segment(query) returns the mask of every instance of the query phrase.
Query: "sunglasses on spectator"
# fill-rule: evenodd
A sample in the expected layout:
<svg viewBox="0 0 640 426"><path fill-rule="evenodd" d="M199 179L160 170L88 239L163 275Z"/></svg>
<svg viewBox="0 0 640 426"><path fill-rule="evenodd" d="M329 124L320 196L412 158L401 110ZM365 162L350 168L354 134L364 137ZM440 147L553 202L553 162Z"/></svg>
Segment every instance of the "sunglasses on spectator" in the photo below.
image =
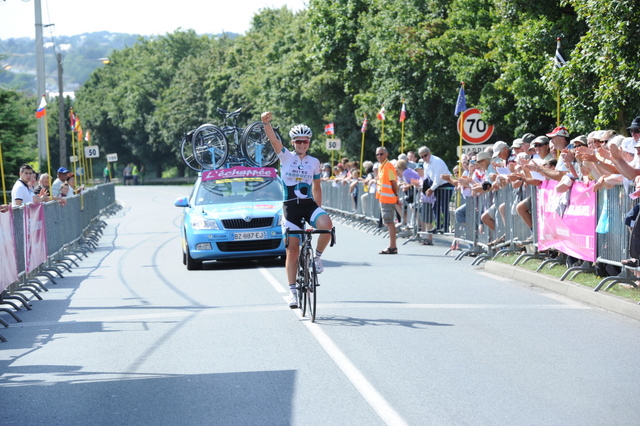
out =
<svg viewBox="0 0 640 426"><path fill-rule="evenodd" d="M385 155L385 153L376 153L376 156L381 156Z"/></svg>
<svg viewBox="0 0 640 426"><path fill-rule="evenodd" d="M634 134L638 134L640 133L640 129L633 129L629 131L631 132L629 133Z"/></svg>
<svg viewBox="0 0 640 426"><path fill-rule="evenodd" d="M429 156L431 154L425 154L421 155L421 158L425 158Z"/></svg>

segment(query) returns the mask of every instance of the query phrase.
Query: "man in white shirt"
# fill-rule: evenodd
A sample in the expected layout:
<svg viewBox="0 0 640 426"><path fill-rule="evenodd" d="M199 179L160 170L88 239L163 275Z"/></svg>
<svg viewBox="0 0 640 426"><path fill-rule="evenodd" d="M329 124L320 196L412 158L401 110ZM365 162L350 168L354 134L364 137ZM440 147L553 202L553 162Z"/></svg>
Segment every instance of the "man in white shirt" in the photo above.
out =
<svg viewBox="0 0 640 426"><path fill-rule="evenodd" d="M38 203L42 202L42 198L34 194L28 184L31 179L34 172L31 166L27 164L23 164L20 168L19 173L19 178L14 185L11 192L13 206L19 206L27 203L34 202Z"/></svg>
<svg viewBox="0 0 640 426"><path fill-rule="evenodd" d="M51 196L56 198L60 197L61 188L62 184L66 182L69 172L65 167L60 167L57 172L57 178L51 186Z"/></svg>
<svg viewBox="0 0 640 426"><path fill-rule="evenodd" d="M453 186L441 177L444 175L451 175L447 165L441 158L433 155L428 147L423 146L419 148L418 153L423 161L423 166L425 170L424 175L425 179L430 178L433 183L426 193L428 197L432 196L437 189L439 191L435 194L436 200L434 207L434 211L436 219L436 229L443 232L449 232L449 201L453 193ZM433 225L427 224L428 231L433 231Z"/></svg>

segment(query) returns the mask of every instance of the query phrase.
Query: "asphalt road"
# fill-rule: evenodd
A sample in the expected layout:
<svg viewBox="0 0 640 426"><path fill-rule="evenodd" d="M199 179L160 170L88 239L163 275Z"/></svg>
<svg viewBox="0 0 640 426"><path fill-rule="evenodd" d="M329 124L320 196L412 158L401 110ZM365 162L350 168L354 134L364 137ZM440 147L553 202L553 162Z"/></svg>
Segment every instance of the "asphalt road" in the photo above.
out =
<svg viewBox="0 0 640 426"><path fill-rule="evenodd" d="M397 257L376 254L387 245L383 238L337 224L337 245L326 252L318 299L318 317L315 325L285 305L285 270L277 261L212 262L201 271L187 271L182 263L178 225L180 210L172 205L177 197L187 195L189 187L118 187L116 194L124 209L110 218L99 248L43 295L44 301L33 301L33 311L20 311L21 324L0 313L12 326L0 331L9 341L0 345L0 424L45 425L347 425L405 424L426 425L637 425L640 412L636 399L640 377L640 326L639 322L487 273L445 254L446 242L436 238L436 246L401 245Z"/></svg>

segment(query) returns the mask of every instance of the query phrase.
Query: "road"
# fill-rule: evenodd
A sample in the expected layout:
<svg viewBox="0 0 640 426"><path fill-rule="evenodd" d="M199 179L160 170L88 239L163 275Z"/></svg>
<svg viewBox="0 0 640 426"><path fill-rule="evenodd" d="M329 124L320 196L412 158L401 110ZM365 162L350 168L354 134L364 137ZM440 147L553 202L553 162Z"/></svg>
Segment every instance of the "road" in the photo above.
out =
<svg viewBox="0 0 640 426"><path fill-rule="evenodd" d="M118 187L116 194L124 209L109 219L98 249L43 295L44 301L33 301L33 311L21 311L22 324L2 315L12 326L0 331L10 341L0 344L0 423L7 425L198 425L202 424L317 425L568 425L637 424L640 410L635 400L639 381L640 327L639 322L484 272L466 260L458 261L444 255L446 242L436 239L436 246L400 245L399 256L377 255L386 245L382 237L337 224L337 245L324 254L325 271L320 277L317 324L312 324L285 304L285 270L277 261L209 262L202 271L187 271L182 263L178 225L180 210L172 205L175 198L189 194L186 186Z"/></svg>

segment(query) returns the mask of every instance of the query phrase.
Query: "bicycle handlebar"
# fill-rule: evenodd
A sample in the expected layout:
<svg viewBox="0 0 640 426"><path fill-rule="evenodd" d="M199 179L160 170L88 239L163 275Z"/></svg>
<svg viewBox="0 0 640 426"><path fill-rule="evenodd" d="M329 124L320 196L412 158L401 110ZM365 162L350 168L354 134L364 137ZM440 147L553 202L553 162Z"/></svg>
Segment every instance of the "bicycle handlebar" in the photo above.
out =
<svg viewBox="0 0 640 426"><path fill-rule="evenodd" d="M218 107L217 110L217 112L225 116L225 118L231 118L236 116L240 114L242 110L242 108L238 108L238 109L232 112L230 112Z"/></svg>
<svg viewBox="0 0 640 426"><path fill-rule="evenodd" d="M314 229L296 230L292 230L286 227L285 234L285 248L288 247L289 241L289 235L301 235L306 234L304 235L317 234L330 234L331 238L330 247L334 246L336 242L335 235L335 226L331 230L321 229Z"/></svg>

